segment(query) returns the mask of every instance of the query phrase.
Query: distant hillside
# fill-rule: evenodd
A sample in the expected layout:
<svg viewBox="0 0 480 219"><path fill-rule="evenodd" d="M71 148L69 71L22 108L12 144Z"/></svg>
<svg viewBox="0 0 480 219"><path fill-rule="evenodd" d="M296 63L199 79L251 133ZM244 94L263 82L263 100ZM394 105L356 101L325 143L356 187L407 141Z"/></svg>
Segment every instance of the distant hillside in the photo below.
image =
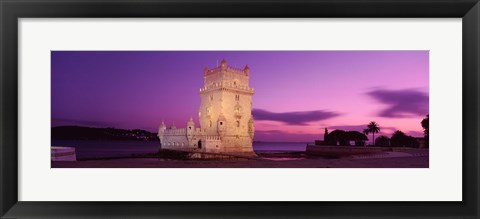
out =
<svg viewBox="0 0 480 219"><path fill-rule="evenodd" d="M132 130L128 130L112 128L95 128L75 126L60 126L58 127L53 127L51 130L52 139L55 140L125 140L156 141L158 140L157 133L153 133L143 130L138 129Z"/></svg>

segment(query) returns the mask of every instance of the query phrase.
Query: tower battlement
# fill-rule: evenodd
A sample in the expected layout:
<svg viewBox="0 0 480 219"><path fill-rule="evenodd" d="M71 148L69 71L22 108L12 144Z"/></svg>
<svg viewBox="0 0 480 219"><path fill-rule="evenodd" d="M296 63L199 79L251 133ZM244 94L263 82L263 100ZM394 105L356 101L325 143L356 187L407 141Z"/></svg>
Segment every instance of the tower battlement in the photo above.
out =
<svg viewBox="0 0 480 219"><path fill-rule="evenodd" d="M229 73L241 74L242 75L249 76L249 70L247 69L242 69L234 67L231 67L229 66L225 68L222 68L221 66L210 69L209 70L207 66L204 71L204 76L206 76L210 75L224 72L224 73L228 72Z"/></svg>
<svg viewBox="0 0 480 219"><path fill-rule="evenodd" d="M222 60L221 65L214 68L210 69L207 67L205 67L204 72L204 76L208 76L213 74L226 73L230 73L242 75L249 77L249 72L250 70L248 66L245 66L243 69L231 66L228 66L228 62L227 64L226 60Z"/></svg>

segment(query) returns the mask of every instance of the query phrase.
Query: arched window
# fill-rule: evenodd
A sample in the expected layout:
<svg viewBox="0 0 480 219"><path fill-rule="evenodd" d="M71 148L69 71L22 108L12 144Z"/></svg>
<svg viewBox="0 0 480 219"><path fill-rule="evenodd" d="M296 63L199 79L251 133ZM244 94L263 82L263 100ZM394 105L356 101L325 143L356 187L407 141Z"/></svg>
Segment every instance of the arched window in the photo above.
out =
<svg viewBox="0 0 480 219"><path fill-rule="evenodd" d="M236 121L237 128L238 127L240 127L240 121Z"/></svg>
<svg viewBox="0 0 480 219"><path fill-rule="evenodd" d="M209 127L212 127L212 121L210 119L209 123Z"/></svg>

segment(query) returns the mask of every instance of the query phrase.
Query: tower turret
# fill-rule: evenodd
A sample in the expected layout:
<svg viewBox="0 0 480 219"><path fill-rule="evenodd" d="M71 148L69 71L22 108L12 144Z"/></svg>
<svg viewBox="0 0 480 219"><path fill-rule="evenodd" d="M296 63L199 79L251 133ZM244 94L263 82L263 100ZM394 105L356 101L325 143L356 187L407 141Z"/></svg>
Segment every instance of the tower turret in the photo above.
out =
<svg viewBox="0 0 480 219"><path fill-rule="evenodd" d="M195 129L195 124L192 117L190 117L189 121L187 123L187 137L188 141L191 141L194 135Z"/></svg>
<svg viewBox="0 0 480 219"><path fill-rule="evenodd" d="M158 135L159 137L161 133L163 136L163 132L164 133L166 129L166 125L165 124L163 120L160 126L159 125Z"/></svg>
<svg viewBox="0 0 480 219"><path fill-rule="evenodd" d="M243 70L246 76L249 76L250 70L251 69L247 66L249 65L246 65Z"/></svg>
<svg viewBox="0 0 480 219"><path fill-rule="evenodd" d="M164 141L163 142L164 137L165 129L166 131L166 126L163 120L159 128L157 136L159 137L160 143L160 148L161 148Z"/></svg>
<svg viewBox="0 0 480 219"><path fill-rule="evenodd" d="M207 65L204 69L204 76L206 76L208 72L209 68L208 70L208 66Z"/></svg>
<svg viewBox="0 0 480 219"><path fill-rule="evenodd" d="M223 69L226 69L227 67L227 62L224 58L221 62L221 63L220 67Z"/></svg>
<svg viewBox="0 0 480 219"><path fill-rule="evenodd" d="M176 129L175 123L173 121L172 124L170 127L170 129Z"/></svg>

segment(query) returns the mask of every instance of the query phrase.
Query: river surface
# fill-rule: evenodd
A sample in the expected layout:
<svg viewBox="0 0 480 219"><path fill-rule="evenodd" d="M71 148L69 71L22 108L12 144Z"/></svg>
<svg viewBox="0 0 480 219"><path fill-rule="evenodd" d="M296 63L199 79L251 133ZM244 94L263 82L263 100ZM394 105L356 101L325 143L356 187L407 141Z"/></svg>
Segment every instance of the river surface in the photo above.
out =
<svg viewBox="0 0 480 219"><path fill-rule="evenodd" d="M52 146L58 146L75 147L76 151L77 159L87 159L96 158L129 156L135 154L141 154L157 152L160 146L158 141L101 141L79 140L52 140ZM273 153L288 152L305 151L306 145L308 143L300 142L302 143L294 142L254 142L253 145L254 150L258 153Z"/></svg>

